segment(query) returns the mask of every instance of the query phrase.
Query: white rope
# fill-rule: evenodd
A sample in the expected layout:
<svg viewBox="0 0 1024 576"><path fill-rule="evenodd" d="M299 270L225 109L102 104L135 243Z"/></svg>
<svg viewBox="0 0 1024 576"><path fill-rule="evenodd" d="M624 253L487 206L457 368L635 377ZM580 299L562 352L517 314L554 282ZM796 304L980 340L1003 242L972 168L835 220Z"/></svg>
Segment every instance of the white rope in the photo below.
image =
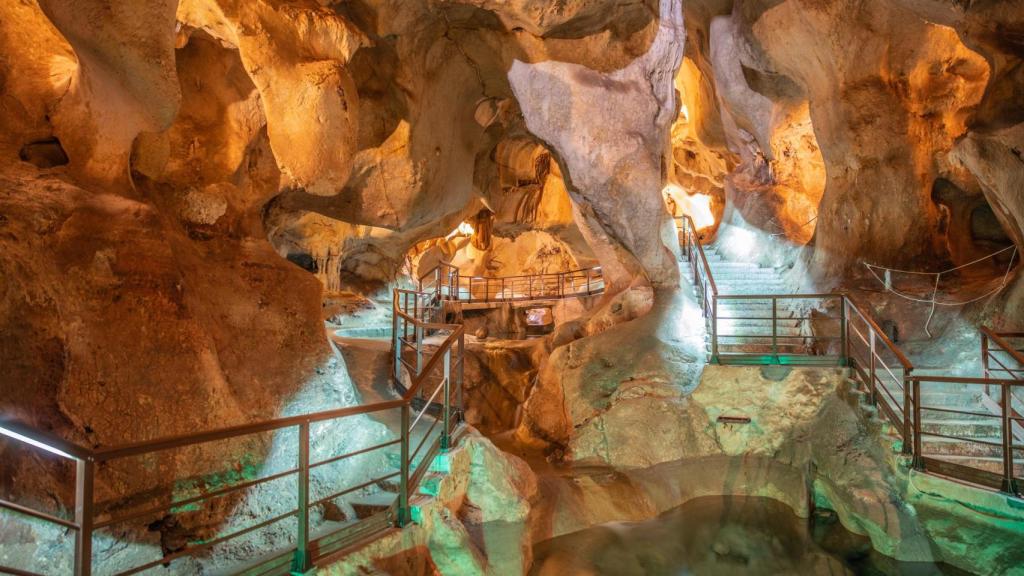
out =
<svg viewBox="0 0 1024 576"><path fill-rule="evenodd" d="M810 224L815 221L819 217L816 214L815 216L803 224L796 228L796 230L799 230ZM772 233L767 236L772 237L782 236L786 235L786 232L781 232L777 233ZM772 221L778 225L777 221L773 217ZM782 228L782 225L777 227Z"/></svg>
<svg viewBox="0 0 1024 576"><path fill-rule="evenodd" d="M943 274L961 269L998 255L1004 252L1012 250L1016 251L1016 246L1015 244L964 264L938 272L926 272L888 268L870 264L865 262L866 266L900 273L926 275L939 274Z"/></svg>
<svg viewBox="0 0 1024 576"><path fill-rule="evenodd" d="M920 303L931 304L929 314L924 328L928 338L932 336L929 330L930 323L934 315L936 306L961 306L984 299L994 295L1003 289L1006 285L1017 254L1017 245L1012 245L988 255L959 266L938 272L925 272L904 270L888 268L863 262L867 269L887 291L907 300ZM985 294L969 300L957 302L942 302L937 299L938 289L941 275L958 270L996 256L1012 249L1013 250L1003 277L999 285ZM924 275L935 275L935 280L931 296L928 300L900 292L892 287L891 272ZM875 269L884 271L884 280L876 273Z"/></svg>

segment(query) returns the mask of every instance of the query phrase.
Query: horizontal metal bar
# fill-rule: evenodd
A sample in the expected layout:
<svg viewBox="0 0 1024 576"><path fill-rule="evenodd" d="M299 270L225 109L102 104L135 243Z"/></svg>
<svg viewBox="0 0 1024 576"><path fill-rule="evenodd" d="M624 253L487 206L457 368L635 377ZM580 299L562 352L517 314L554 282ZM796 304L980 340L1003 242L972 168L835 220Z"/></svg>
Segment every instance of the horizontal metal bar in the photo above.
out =
<svg viewBox="0 0 1024 576"><path fill-rule="evenodd" d="M975 412L958 410L947 408L942 408L929 406L922 404L920 409L923 411L930 411L957 414L971 415L976 416L990 418L1001 419L1002 417L1000 414Z"/></svg>
<svg viewBox="0 0 1024 576"><path fill-rule="evenodd" d="M920 434L923 436L928 436L944 438L964 442L969 442L1002 448L1002 444L999 442L994 442L982 440L975 438L948 435L934 432L929 432L921 429Z"/></svg>
<svg viewBox="0 0 1024 576"><path fill-rule="evenodd" d="M813 340L818 341L829 341L840 340L840 337L807 335L777 335L773 338L780 339ZM718 338L739 338L746 339L759 338L767 340L770 340L774 337L770 334L765 335L747 334L719 334Z"/></svg>
<svg viewBox="0 0 1024 576"><path fill-rule="evenodd" d="M92 458L92 451L88 449L44 431L38 430L18 421L12 419L0 418L0 434L22 443L37 447L59 456L66 458L84 460Z"/></svg>
<svg viewBox="0 0 1024 576"><path fill-rule="evenodd" d="M848 304L848 308L854 311L868 327L869 331L873 331L881 341L884 346L894 353L897 359L901 364L905 371L913 369L913 365L900 349L896 346L886 334L871 317L865 314L852 296L846 293L844 296Z"/></svg>
<svg viewBox="0 0 1024 576"><path fill-rule="evenodd" d="M352 452L336 456L314 463L310 464L309 469L311 470L340 460L358 455L401 443L401 439L399 438L394 440Z"/></svg>
<svg viewBox="0 0 1024 576"><path fill-rule="evenodd" d="M321 498L309 504L310 507L320 505L326 502L364 488L400 475L399 471L372 479L358 485L347 488L343 490ZM399 494L394 494L397 499Z"/></svg>
<svg viewBox="0 0 1024 576"><path fill-rule="evenodd" d="M162 564L169 563L179 558L192 555L197 552L221 543L244 535L297 514L298 510L292 510L292 511L282 514L260 523L228 535L195 545L189 545L185 548L164 556L161 558L122 572L118 572L116 576L126 576L139 573Z"/></svg>
<svg viewBox="0 0 1024 576"><path fill-rule="evenodd" d="M414 378L409 388L403 397L403 401L409 401L415 397L424 380L424 376L432 371L443 359L447 350L452 348L455 343L460 339L463 333L463 329L460 324L457 330L453 331L439 347L433 352L431 357L426 364L420 375Z"/></svg>
<svg viewBox="0 0 1024 576"><path fill-rule="evenodd" d="M943 460L941 458L931 457L922 455L921 459L927 471L963 480L996 489L1002 488L1002 475L988 471L959 464Z"/></svg>
<svg viewBox="0 0 1024 576"><path fill-rule="evenodd" d="M427 430L420 442L410 456L409 460L410 464L415 461L415 458L424 444L430 437L434 429L437 425L440 420L438 419L433 419L431 426Z"/></svg>
<svg viewBox="0 0 1024 576"><path fill-rule="evenodd" d="M809 294L715 294L719 299L726 300L766 300L781 299L790 300L831 299L844 297L842 293L813 293Z"/></svg>
<svg viewBox="0 0 1024 576"><path fill-rule="evenodd" d="M400 407L407 401L403 400L391 400L373 404L352 406L338 409L304 415L300 415L212 430L205 432L163 438L96 450L94 454L96 461L105 461L185 446L205 443L258 433L272 431L305 423L310 423L343 418L351 416L369 414Z"/></svg>
<svg viewBox="0 0 1024 576"><path fill-rule="evenodd" d="M26 507L0 498L0 508L5 508L13 511L22 514L41 520L56 524L70 529L77 530L81 528L74 522Z"/></svg>
<svg viewBox="0 0 1024 576"><path fill-rule="evenodd" d="M7 566L3 565L0 565L0 573L10 574L14 576L45 576L42 574L28 571Z"/></svg>
<svg viewBox="0 0 1024 576"><path fill-rule="evenodd" d="M1001 386L1020 387L1024 388L1024 380L1010 379L998 379L974 377L950 376L933 376L913 374L906 376L907 379L920 382L949 383L954 383Z"/></svg>
<svg viewBox="0 0 1024 576"><path fill-rule="evenodd" d="M981 326L979 330L988 337L991 342L995 343L997 347L1005 351L1012 356L1019 363L1024 365L1024 355L1018 351L1004 339L1005 336L1014 337L1018 337L1021 333L996 333L986 326Z"/></svg>
<svg viewBox="0 0 1024 576"><path fill-rule="evenodd" d="M298 469L296 468L274 474L266 477L240 483L182 500L159 505L151 508L119 517L114 517L94 524L94 529L99 529L149 516L153 514L169 511L174 508L212 499L240 490L275 480L297 473Z"/></svg>

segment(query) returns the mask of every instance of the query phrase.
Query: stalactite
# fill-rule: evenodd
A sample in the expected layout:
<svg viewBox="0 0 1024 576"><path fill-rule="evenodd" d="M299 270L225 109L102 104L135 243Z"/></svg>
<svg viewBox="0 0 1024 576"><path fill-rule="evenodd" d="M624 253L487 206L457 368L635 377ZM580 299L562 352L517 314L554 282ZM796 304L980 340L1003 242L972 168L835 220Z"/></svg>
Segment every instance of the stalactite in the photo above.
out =
<svg viewBox="0 0 1024 576"><path fill-rule="evenodd" d="M474 216L473 221L474 233L472 237L472 245L479 250L484 251L491 249L492 237L492 232L494 220L494 213L489 210L485 209L479 212Z"/></svg>

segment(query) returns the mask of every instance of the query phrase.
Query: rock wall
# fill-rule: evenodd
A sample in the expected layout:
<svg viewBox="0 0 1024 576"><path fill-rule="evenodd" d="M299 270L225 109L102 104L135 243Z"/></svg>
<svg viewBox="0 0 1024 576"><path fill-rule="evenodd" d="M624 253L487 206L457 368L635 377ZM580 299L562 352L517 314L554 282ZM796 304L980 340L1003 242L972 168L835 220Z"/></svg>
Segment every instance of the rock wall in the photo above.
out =
<svg viewBox="0 0 1024 576"><path fill-rule="evenodd" d="M660 194L664 171L663 158L669 126L679 109L672 81L680 62L685 38L681 3L669 0L660 4L659 31L647 53L622 69L606 74L577 65L550 61L536 64L514 63L508 75L530 131L548 143L560 157L578 208L578 223L591 244L608 244L595 250L601 260L607 282L616 291L630 285L638 275L647 276L654 285L674 286L678 281L674 259L675 235ZM651 225L641 229L630 226L630 217L638 217Z"/></svg>

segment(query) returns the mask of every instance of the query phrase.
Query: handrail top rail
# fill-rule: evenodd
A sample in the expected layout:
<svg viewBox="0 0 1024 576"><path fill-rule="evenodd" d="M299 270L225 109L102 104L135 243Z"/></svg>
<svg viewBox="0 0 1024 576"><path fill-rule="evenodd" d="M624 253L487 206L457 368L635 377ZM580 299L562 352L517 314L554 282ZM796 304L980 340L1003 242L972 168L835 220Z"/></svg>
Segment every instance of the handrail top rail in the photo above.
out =
<svg viewBox="0 0 1024 576"><path fill-rule="evenodd" d="M684 218L688 225L688 230L693 233L696 246L700 257L701 263L707 277L713 295L717 297L719 293L708 262L701 243L696 236L696 226L689 215L684 214L682 218Z"/></svg>
<svg viewBox="0 0 1024 576"><path fill-rule="evenodd" d="M983 324L979 330L993 342L997 344L1003 351L1011 355L1011 356L1024 367L1024 354L1019 351L1003 339L1006 337L1018 337L1016 333L998 333ZM1020 333L1020 336L1024 336L1024 333Z"/></svg>
<svg viewBox="0 0 1024 576"><path fill-rule="evenodd" d="M1024 386L1024 379L987 378L981 377L957 376L944 376L920 374L906 375L906 379L912 381L922 381L941 383L956 383L999 386Z"/></svg>
<svg viewBox="0 0 1024 576"><path fill-rule="evenodd" d="M414 376L408 389L402 398L402 403L406 403L411 402L430 374L442 359L447 351L462 337L464 328L458 324L458 329L453 331L431 356L419 374Z"/></svg>
<svg viewBox="0 0 1024 576"><path fill-rule="evenodd" d="M865 313L862 308L854 297L848 293L844 293L844 297L851 307L869 326L878 336L882 340L883 344L893 352L903 367L906 374L913 370L913 365L903 352L886 334L877 324L871 315Z"/></svg>
<svg viewBox="0 0 1024 576"><path fill-rule="evenodd" d="M33 441L53 447L77 459L101 462L186 446L276 430L282 428L363 414L367 414L400 407L406 403L405 399L385 401L371 404L352 406L318 412L278 418L219 428L201 432L169 436L94 449L87 448L55 436L14 420L0 420L0 427L10 430Z"/></svg>
<svg viewBox="0 0 1024 576"><path fill-rule="evenodd" d="M741 300L746 299L768 300L769 299L814 299L837 298L845 297L847 294L840 292L835 292L831 293L800 293L792 294L788 293L768 294L718 294L719 299Z"/></svg>
<svg viewBox="0 0 1024 576"><path fill-rule="evenodd" d="M439 269L444 268L452 268L458 270L454 265L449 262L441 260L438 264L433 267L423 274L419 276L418 280L421 281L428 276L432 274Z"/></svg>
<svg viewBox="0 0 1024 576"><path fill-rule="evenodd" d="M410 402L422 385L430 371L437 365L446 349L451 348L464 331L463 325L422 322L406 314L399 309L398 314L427 329L448 329L453 331L439 347L419 376L413 379L412 384L403 398L312 413L278 418L213 429L201 432L169 436L94 449L88 448L12 419L0 419L0 426L26 440L51 452L55 450L73 458L99 462L220 440L277 430L283 428L345 417L372 413L400 407Z"/></svg>
<svg viewBox="0 0 1024 576"><path fill-rule="evenodd" d="M557 272L544 272L533 274L525 274L506 276L462 275L460 271L460 276L475 280L492 281L510 280L543 277L557 277L593 271L601 271L601 265L597 265L589 267ZM441 268L451 268L457 270L459 269L449 262L444 261L440 261L437 265L418 278L422 280Z"/></svg>
<svg viewBox="0 0 1024 576"><path fill-rule="evenodd" d="M70 457L85 460L91 460L94 454L94 450L87 448L76 443L59 437L49 432L38 429L13 418L0 418L0 426L3 430L0 435L11 437L15 440L39 447L52 453L58 452ZM18 436L13 436L7 432L13 433Z"/></svg>

